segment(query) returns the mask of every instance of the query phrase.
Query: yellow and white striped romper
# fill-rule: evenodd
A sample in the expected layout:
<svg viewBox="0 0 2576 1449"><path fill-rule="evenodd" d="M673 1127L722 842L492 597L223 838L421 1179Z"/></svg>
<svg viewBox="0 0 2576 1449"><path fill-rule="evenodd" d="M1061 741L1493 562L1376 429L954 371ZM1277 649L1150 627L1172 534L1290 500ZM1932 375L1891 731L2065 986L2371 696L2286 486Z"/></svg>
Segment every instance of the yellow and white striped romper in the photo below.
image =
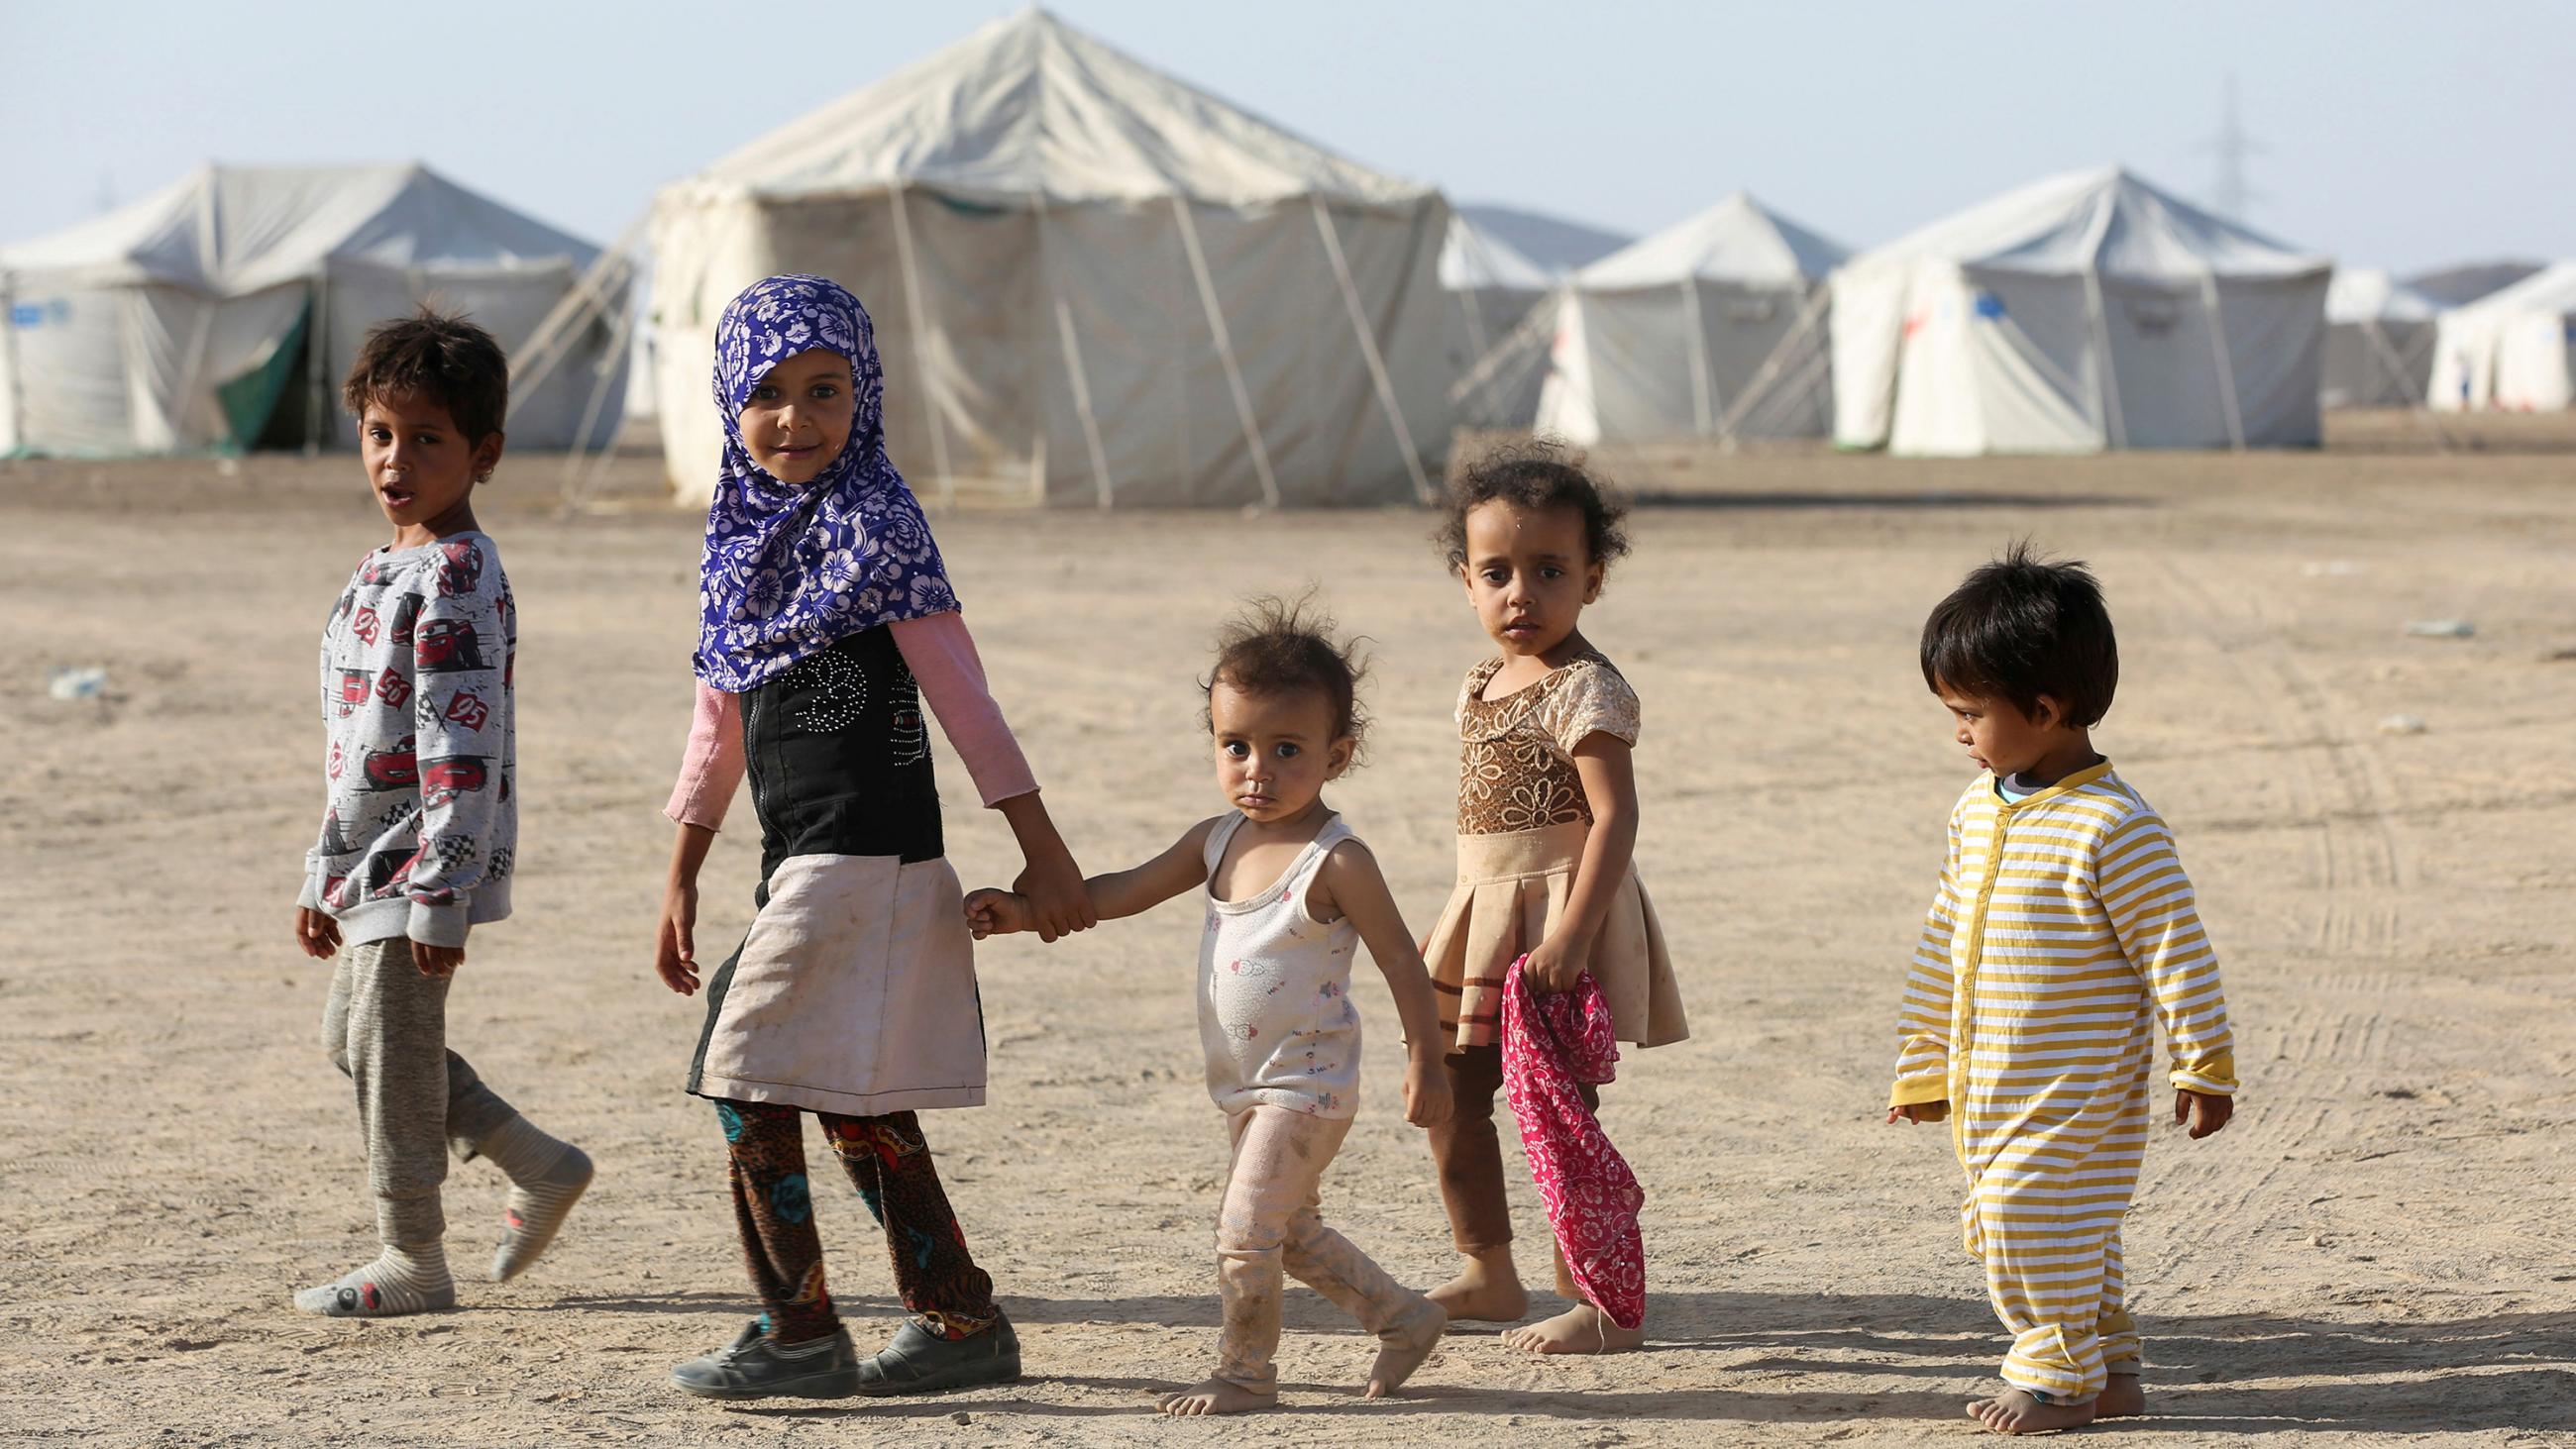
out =
<svg viewBox="0 0 2576 1449"><path fill-rule="evenodd" d="M1951 813L1947 863L1907 979L1892 1106L1945 1103L1969 1189L1961 1208L1965 1246L1985 1263L1991 1304L2014 1340L2002 1371L2009 1384L2061 1401L2087 1401L2103 1390L2108 1372L2137 1373L2140 1339L2124 1307L2120 1239L2149 1127L2154 1021L2161 1021L2173 1054L2172 1086L2221 1096L2237 1089L2219 970L2165 822L2105 761L2016 802L2000 798L1993 775L1981 775Z"/></svg>

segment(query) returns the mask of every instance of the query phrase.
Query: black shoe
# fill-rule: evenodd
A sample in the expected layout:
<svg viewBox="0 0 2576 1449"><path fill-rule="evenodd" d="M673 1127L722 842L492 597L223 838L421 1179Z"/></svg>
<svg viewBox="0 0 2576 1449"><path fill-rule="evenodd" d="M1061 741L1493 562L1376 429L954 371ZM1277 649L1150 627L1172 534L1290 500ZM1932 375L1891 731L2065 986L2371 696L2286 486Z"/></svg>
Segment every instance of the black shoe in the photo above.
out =
<svg viewBox="0 0 2576 1449"><path fill-rule="evenodd" d="M774 1397L841 1398L863 1391L854 1349L846 1331L837 1329L829 1338L782 1348L769 1338L757 1318L728 1347L678 1366L671 1373L671 1382L685 1393L708 1398L743 1400Z"/></svg>
<svg viewBox="0 0 2576 1449"><path fill-rule="evenodd" d="M916 1320L907 1320L883 1350L856 1365L856 1393L877 1398L1016 1382L1021 1375L1019 1344L1009 1320L997 1310L993 1326L965 1339L949 1340L926 1329Z"/></svg>

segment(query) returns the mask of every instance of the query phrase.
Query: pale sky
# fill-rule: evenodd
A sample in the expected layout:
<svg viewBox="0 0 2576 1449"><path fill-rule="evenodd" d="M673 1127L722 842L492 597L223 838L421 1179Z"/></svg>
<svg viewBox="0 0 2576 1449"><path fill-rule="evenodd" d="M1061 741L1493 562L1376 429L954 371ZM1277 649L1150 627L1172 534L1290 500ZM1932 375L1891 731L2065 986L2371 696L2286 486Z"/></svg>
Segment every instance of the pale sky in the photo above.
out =
<svg viewBox="0 0 2576 1449"><path fill-rule="evenodd" d="M1056 13L1123 49L1360 161L1443 187L1454 201L1503 203L1642 234L1742 188L1842 243L1864 247L2046 173L2119 161L2195 201L2211 195L2224 75L2237 73L2244 127L2264 148L2249 160L2250 223L2286 242L2403 272L2469 259L2576 256L2576 189L2567 185L2576 103L2576 5L2548 1L2186 0L2156 6L2043 3L1776 3L1308 0L1292 7L1183 0L1057 0ZM108 7L0 0L0 244L30 238L163 186L203 160L285 164L415 159L564 228L606 242L642 212L657 186L965 34L1009 4L567 4L457 0L418 6L142 0Z"/></svg>

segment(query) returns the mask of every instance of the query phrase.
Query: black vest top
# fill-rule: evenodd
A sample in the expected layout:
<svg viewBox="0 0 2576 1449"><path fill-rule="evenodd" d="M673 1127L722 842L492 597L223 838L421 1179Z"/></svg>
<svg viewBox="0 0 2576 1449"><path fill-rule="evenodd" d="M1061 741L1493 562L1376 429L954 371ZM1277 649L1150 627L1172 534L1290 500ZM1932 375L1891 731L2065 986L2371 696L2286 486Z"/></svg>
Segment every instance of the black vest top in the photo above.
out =
<svg viewBox="0 0 2576 1449"><path fill-rule="evenodd" d="M916 684L887 626L879 626L836 642L741 696L747 770L762 831L764 881L788 857L811 854L895 856L908 864L939 859L945 852L925 716Z"/></svg>

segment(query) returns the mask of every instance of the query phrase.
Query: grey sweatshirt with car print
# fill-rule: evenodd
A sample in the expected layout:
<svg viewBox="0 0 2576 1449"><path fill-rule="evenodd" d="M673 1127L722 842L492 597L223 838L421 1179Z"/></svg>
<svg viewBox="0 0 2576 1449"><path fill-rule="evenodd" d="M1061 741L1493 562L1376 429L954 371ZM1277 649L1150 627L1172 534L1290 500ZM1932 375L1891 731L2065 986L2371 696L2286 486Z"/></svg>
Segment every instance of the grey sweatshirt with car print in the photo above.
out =
<svg viewBox="0 0 2576 1449"><path fill-rule="evenodd" d="M512 693L516 614L494 542L477 531L408 549L372 551L361 563L325 623L320 654L328 803L318 841L308 853L300 905L333 915L349 944L406 936L425 945L463 946L469 926L507 917L516 826Z"/></svg>

